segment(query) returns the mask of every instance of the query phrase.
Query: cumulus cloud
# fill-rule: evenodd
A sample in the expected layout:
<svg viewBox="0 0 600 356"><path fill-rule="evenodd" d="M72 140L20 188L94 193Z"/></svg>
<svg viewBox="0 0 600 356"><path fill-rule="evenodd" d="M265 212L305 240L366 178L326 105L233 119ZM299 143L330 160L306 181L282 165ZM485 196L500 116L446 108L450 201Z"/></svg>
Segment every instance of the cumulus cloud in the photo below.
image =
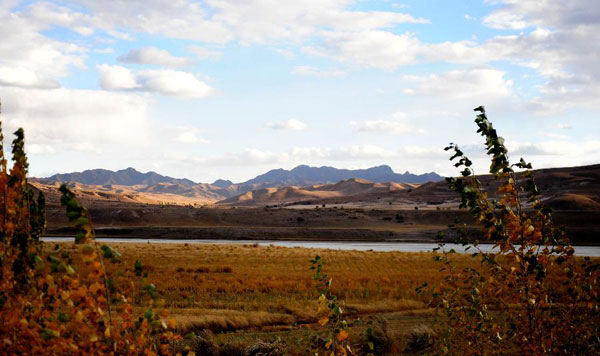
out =
<svg viewBox="0 0 600 356"><path fill-rule="evenodd" d="M293 68L292 73L294 74L310 76L321 77L340 77L346 74L343 70L324 70L319 68L308 66L297 66Z"/></svg>
<svg viewBox="0 0 600 356"><path fill-rule="evenodd" d="M36 154L56 152L63 150L88 150L110 144L135 145L143 145L149 142L148 102L146 98L133 94L124 94L95 90L64 89L64 88L49 90L13 88L3 91L3 123L8 130L12 131L19 127L23 127L26 133L28 146Z"/></svg>
<svg viewBox="0 0 600 356"><path fill-rule="evenodd" d="M246 44L265 43L272 41L289 41L298 42L316 35L324 27L340 30L360 30L378 28L387 28L402 23L429 23L426 19L416 18L408 14L398 12L349 10L347 1L331 0L314 1L302 0L282 3L275 7L269 0L254 0L241 2L230 0L212 0L202 4L190 1L173 1L167 2L158 0L142 1L119 0L101 3L90 0L82 1L92 15L90 21L95 26L106 31L111 30L119 32L125 29L135 32L141 32L168 37L211 43L225 43L236 40Z"/></svg>
<svg viewBox="0 0 600 356"><path fill-rule="evenodd" d="M27 88L50 89L59 87L58 82L50 78L42 78L37 75L36 72L26 68L18 66L0 66L0 86L13 86Z"/></svg>
<svg viewBox="0 0 600 356"><path fill-rule="evenodd" d="M563 140L557 141L545 141L533 143L527 142L523 143L515 142L514 143L508 142L507 145L514 155L535 156L552 156L556 158L561 158L572 157L574 160L571 165L575 164L582 163L582 157L592 160L596 160L600 159L600 141L594 140L585 140L580 142L576 142Z"/></svg>
<svg viewBox="0 0 600 356"><path fill-rule="evenodd" d="M168 134L172 137L173 141L184 144L204 144L210 142L200 136L200 131L198 128L194 127L181 126L175 128L167 129L170 133Z"/></svg>
<svg viewBox="0 0 600 356"><path fill-rule="evenodd" d="M100 84L103 89L114 90L125 90L155 92L164 95L185 98L201 98L214 94L214 89L191 73L173 70L148 70L132 71L122 66L102 64L97 67L100 74Z"/></svg>
<svg viewBox="0 0 600 356"><path fill-rule="evenodd" d="M59 86L57 79L65 77L69 74L70 67L74 66L84 69L87 50L78 44L65 42L49 38L41 34L44 30L51 28L51 23L43 21L36 21L37 16L32 10L15 13L11 12L10 6L3 6L0 10L0 34L2 34L2 40L0 44L0 86L8 86L28 88L40 88L51 89Z"/></svg>
<svg viewBox="0 0 600 356"><path fill-rule="evenodd" d="M351 125L356 127L357 131L368 132L403 134L411 133L422 134L426 132L421 129L417 129L408 119L406 114L402 112L396 112L388 118L384 119L367 120L362 122L351 122Z"/></svg>
<svg viewBox="0 0 600 356"><path fill-rule="evenodd" d="M505 73L499 70L486 68L475 68L477 69L451 71L440 74L432 74L425 76L403 76L406 81L416 83L416 86L404 89L403 93L409 95L429 95L442 97L459 98L481 98L483 97L491 99L510 95L512 91L513 82L504 78Z"/></svg>
<svg viewBox="0 0 600 356"><path fill-rule="evenodd" d="M307 125L301 121L294 119L289 119L289 120L274 122L270 122L266 124L266 127L273 129L280 130L286 130L301 131L306 129Z"/></svg>
<svg viewBox="0 0 600 356"><path fill-rule="evenodd" d="M139 49L132 49L126 54L118 57L117 60L123 63L146 64L173 67L190 66L196 64L192 59L185 57L174 56L165 50L154 47L146 47Z"/></svg>

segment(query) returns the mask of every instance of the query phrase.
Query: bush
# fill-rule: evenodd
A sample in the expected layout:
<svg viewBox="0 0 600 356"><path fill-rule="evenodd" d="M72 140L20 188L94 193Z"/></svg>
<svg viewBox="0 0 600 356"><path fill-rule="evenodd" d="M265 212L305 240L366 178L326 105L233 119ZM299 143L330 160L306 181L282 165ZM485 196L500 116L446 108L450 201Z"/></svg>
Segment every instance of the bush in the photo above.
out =
<svg viewBox="0 0 600 356"><path fill-rule="evenodd" d="M216 343L214 342L213 337L211 331L205 330L195 336L192 342L192 348L196 356L219 356L219 349Z"/></svg>
<svg viewBox="0 0 600 356"><path fill-rule="evenodd" d="M23 129L16 130L12 148L14 166L8 171L2 145L3 137L0 129L0 332L1 337L0 354L14 355L21 354L119 354L123 355L146 354L171 354L172 346L182 339L169 330L175 329L175 321L166 319L167 313L161 310L162 302L157 299L156 287L146 281L145 276L134 272L141 271L141 265L111 275L105 271L104 258L111 262L119 263L119 253L107 246L99 246L94 239L94 229L87 210L77 202L73 193L64 185L59 189L62 193L61 204L66 207L67 215L78 231L74 241L79 245L78 255L74 256L56 249L45 253L40 239L46 226L44 195L40 192L37 196L27 182L28 163L24 150L25 139ZM134 293L143 308L142 315L136 315L132 302Z"/></svg>
<svg viewBox="0 0 600 356"><path fill-rule="evenodd" d="M484 108L478 106L477 124L479 133L485 137L487 154L491 157L490 172L500 184L494 197L485 192L472 167L472 163L454 143L445 148L454 152L450 160L457 160L455 166L463 169L459 178L446 178L450 188L460 195L460 209L467 209L480 225L482 238L494 241L496 253L485 253L478 249L478 241L473 241L475 251L472 256L479 259L479 265L460 269L451 259L454 250L446 251L442 243L438 249L442 252L434 258L443 263L441 271L446 273L445 284L430 288L431 304L447 316L439 331L440 342L435 344L439 354L519 354L536 355L557 354L600 355L600 294L598 290L600 265L588 258L576 259L565 230L554 225L552 212L542 204L539 190L535 182L531 164L522 160L511 165L504 142L487 118ZM458 234L457 243L469 244L466 225L455 224L452 229ZM417 290L424 291L429 287L425 284ZM523 171L517 174L514 169Z"/></svg>
<svg viewBox="0 0 600 356"><path fill-rule="evenodd" d="M367 328L361 336L361 341L362 353L365 354L381 355L389 352L392 342L390 337L388 333L387 325L385 321L381 321L383 322L378 322L374 325Z"/></svg>
<svg viewBox="0 0 600 356"><path fill-rule="evenodd" d="M225 343L219 347L219 355L222 356L245 356L246 354L246 348L245 346L241 344L231 343Z"/></svg>
<svg viewBox="0 0 600 356"><path fill-rule="evenodd" d="M422 351L427 349L433 346L434 342L435 333L432 329L425 325L418 325L413 329L409 335L407 345L407 350L416 351Z"/></svg>
<svg viewBox="0 0 600 356"><path fill-rule="evenodd" d="M247 347L245 351L245 356L280 356L284 354L284 352L279 342L270 343L261 341L260 340L254 344Z"/></svg>

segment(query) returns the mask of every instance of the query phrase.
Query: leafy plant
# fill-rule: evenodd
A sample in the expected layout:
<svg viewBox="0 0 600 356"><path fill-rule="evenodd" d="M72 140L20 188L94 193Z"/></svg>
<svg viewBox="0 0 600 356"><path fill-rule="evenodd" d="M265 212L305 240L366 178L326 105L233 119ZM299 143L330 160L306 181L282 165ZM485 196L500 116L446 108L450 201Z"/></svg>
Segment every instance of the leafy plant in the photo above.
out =
<svg viewBox="0 0 600 356"><path fill-rule="evenodd" d="M52 251L44 250L39 239L45 228L45 200L41 191L37 197L27 182L28 163L24 150L24 131L20 129L15 132L16 137L12 144L13 166L9 173L2 149L2 134L0 129L0 339L0 354L121 354L125 355L142 354L150 355L170 354L172 343L182 338L173 332L175 321L166 319L168 315L162 308L155 286L146 282L145 276L141 276L141 264L110 275L104 267L104 257L114 263L120 263L119 254L108 246L97 247L93 226L87 209L78 203L74 194L65 186L61 187L61 203L65 206L69 220L73 222L78 231L75 241L78 247L75 257L58 246ZM143 307L143 315L136 315L136 307ZM134 305L133 300L139 300L139 305Z"/></svg>
<svg viewBox="0 0 600 356"><path fill-rule="evenodd" d="M325 329L326 333L324 340L324 348L332 355L346 355L353 352L348 344L348 339L349 335L347 331L348 323L342 317L343 311L339 300L330 290L332 280L327 274L323 272L323 261L318 255L310 261L312 265L310 268L315 271L313 278L316 283L316 287L319 293L319 307L317 311L318 320L318 324Z"/></svg>
<svg viewBox="0 0 600 356"><path fill-rule="evenodd" d="M576 258L564 229L555 226L551 209L544 206L535 182L531 164L521 158L518 163L511 164L504 142L486 116L484 107L478 107L475 121L480 134L484 137L486 150L491 159L490 172L499 184L494 197L484 189L472 166L472 162L455 143L445 148L454 153L449 160L456 160L455 167L462 169L460 178L447 178L450 189L460 194L460 209L467 209L481 228L481 237L494 242L495 253L484 253L478 247L478 240L472 242L476 252L471 255L481 261L478 267L459 269L452 260L453 249L446 250L443 242L438 249L442 253L435 258L443 263L442 272L446 273L445 284L430 288L425 284L417 290L431 292L431 303L444 313L447 320L441 329L437 352L443 354L520 354L537 355L554 354L577 355L594 355L600 353L600 310L598 282L600 266L589 258ZM466 233L466 225L452 225L458 237L456 241L465 245L470 242Z"/></svg>

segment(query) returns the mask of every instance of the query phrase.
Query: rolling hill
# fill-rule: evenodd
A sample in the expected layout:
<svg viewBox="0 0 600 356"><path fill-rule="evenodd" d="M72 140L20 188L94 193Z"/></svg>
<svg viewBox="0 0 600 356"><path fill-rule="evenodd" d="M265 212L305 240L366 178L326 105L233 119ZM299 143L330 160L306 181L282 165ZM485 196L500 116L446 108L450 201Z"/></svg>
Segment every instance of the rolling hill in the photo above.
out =
<svg viewBox="0 0 600 356"><path fill-rule="evenodd" d="M316 186L335 183L348 179L365 180L376 183L396 184L417 183L440 180L441 176L434 173L419 175L409 173L397 174L388 166L381 166L357 170L338 169L331 167L311 167L303 165L290 170L276 169L241 183L234 183L228 180L219 179L211 184L194 182L188 179L173 178L153 172L142 173L132 168L115 171L96 169L72 173L58 174L45 178L31 179L33 183L56 187L63 183L70 183L72 188L99 199L117 199L145 203L159 203L166 202L182 204L199 203L212 203L256 191L237 200L250 200L254 197L289 186L288 193L279 192L269 199L279 196L296 197L301 200L305 200L304 196L319 198L344 195L340 193L322 192ZM315 186L309 189L292 188L291 186Z"/></svg>

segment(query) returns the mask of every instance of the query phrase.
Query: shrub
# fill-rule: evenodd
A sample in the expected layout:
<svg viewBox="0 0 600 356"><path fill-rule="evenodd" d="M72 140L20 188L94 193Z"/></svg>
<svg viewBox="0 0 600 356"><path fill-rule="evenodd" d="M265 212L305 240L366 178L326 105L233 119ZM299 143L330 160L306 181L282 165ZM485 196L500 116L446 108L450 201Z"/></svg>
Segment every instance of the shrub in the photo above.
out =
<svg viewBox="0 0 600 356"><path fill-rule="evenodd" d="M192 348L196 356L219 356L219 349L216 343L215 344L211 331L205 330L197 334L193 339L192 344Z"/></svg>
<svg viewBox="0 0 600 356"><path fill-rule="evenodd" d="M552 211L543 205L538 188L535 183L531 164L522 160L511 165L504 142L487 118L484 108L478 106L476 122L480 134L485 137L487 154L491 157L490 173L501 183L496 192L497 199L485 192L472 167L472 163L454 143L445 148L454 152L450 160L457 160L455 166L463 169L460 177L447 179L450 188L460 195L460 208L468 210L480 226L483 238L493 241L497 253L485 253L478 249L478 241L473 242L476 252L471 255L481 261L476 268L458 269L451 257L455 250L448 250L440 243L441 254L435 258L443 263L441 271L446 273L445 284L428 289L432 297L431 303L446 315L447 320L439 330L440 341L436 351L443 354L523 354L532 355L561 354L594 355L600 353L600 310L598 282L600 265L587 258L576 258L564 230L554 225ZM468 243L465 224L452 226L458 234L457 242ZM429 287L425 284L417 290L422 291ZM515 168L523 171L517 175Z"/></svg>
<svg viewBox="0 0 600 356"><path fill-rule="evenodd" d="M413 351L422 351L427 349L433 346L434 341L435 333L432 329L425 325L418 325L412 329L409 335L407 345L407 349Z"/></svg>
<svg viewBox="0 0 600 356"><path fill-rule="evenodd" d="M226 343L222 345L221 345L219 349L219 355L222 356L245 356L246 354L246 348L244 345L236 343Z"/></svg>
<svg viewBox="0 0 600 356"><path fill-rule="evenodd" d="M392 342L390 336L389 337L386 320L376 323L367 328L361 336L362 353L366 355L369 354L378 355L382 355L388 353L391 347Z"/></svg>
<svg viewBox="0 0 600 356"><path fill-rule="evenodd" d="M62 193L61 202L66 208L68 217L78 230L75 240L79 247L75 257L59 249L44 253L39 239L46 226L44 211L45 202L43 194L39 193L37 197L27 182L28 163L24 150L24 133L21 128L14 133L16 137L12 144L13 166L9 173L3 154L2 135L0 128L0 333L1 337L0 354L123 354L171 354L171 343L182 339L169 330L175 329L174 320L165 320L167 313L160 311L162 302L156 298L156 286L147 283L144 276L138 276L133 272L139 266L111 275L107 274L104 267L104 259L119 263L119 254L108 246L99 246L94 240L94 230L87 210L77 202L73 193L64 185L60 189ZM144 310L141 316L135 313L132 303L134 291Z"/></svg>
<svg viewBox="0 0 600 356"><path fill-rule="evenodd" d="M254 344L247 347L245 351L245 356L280 356L284 354L284 351L281 346L279 342L275 342L271 343L265 342L259 340L259 341Z"/></svg>

